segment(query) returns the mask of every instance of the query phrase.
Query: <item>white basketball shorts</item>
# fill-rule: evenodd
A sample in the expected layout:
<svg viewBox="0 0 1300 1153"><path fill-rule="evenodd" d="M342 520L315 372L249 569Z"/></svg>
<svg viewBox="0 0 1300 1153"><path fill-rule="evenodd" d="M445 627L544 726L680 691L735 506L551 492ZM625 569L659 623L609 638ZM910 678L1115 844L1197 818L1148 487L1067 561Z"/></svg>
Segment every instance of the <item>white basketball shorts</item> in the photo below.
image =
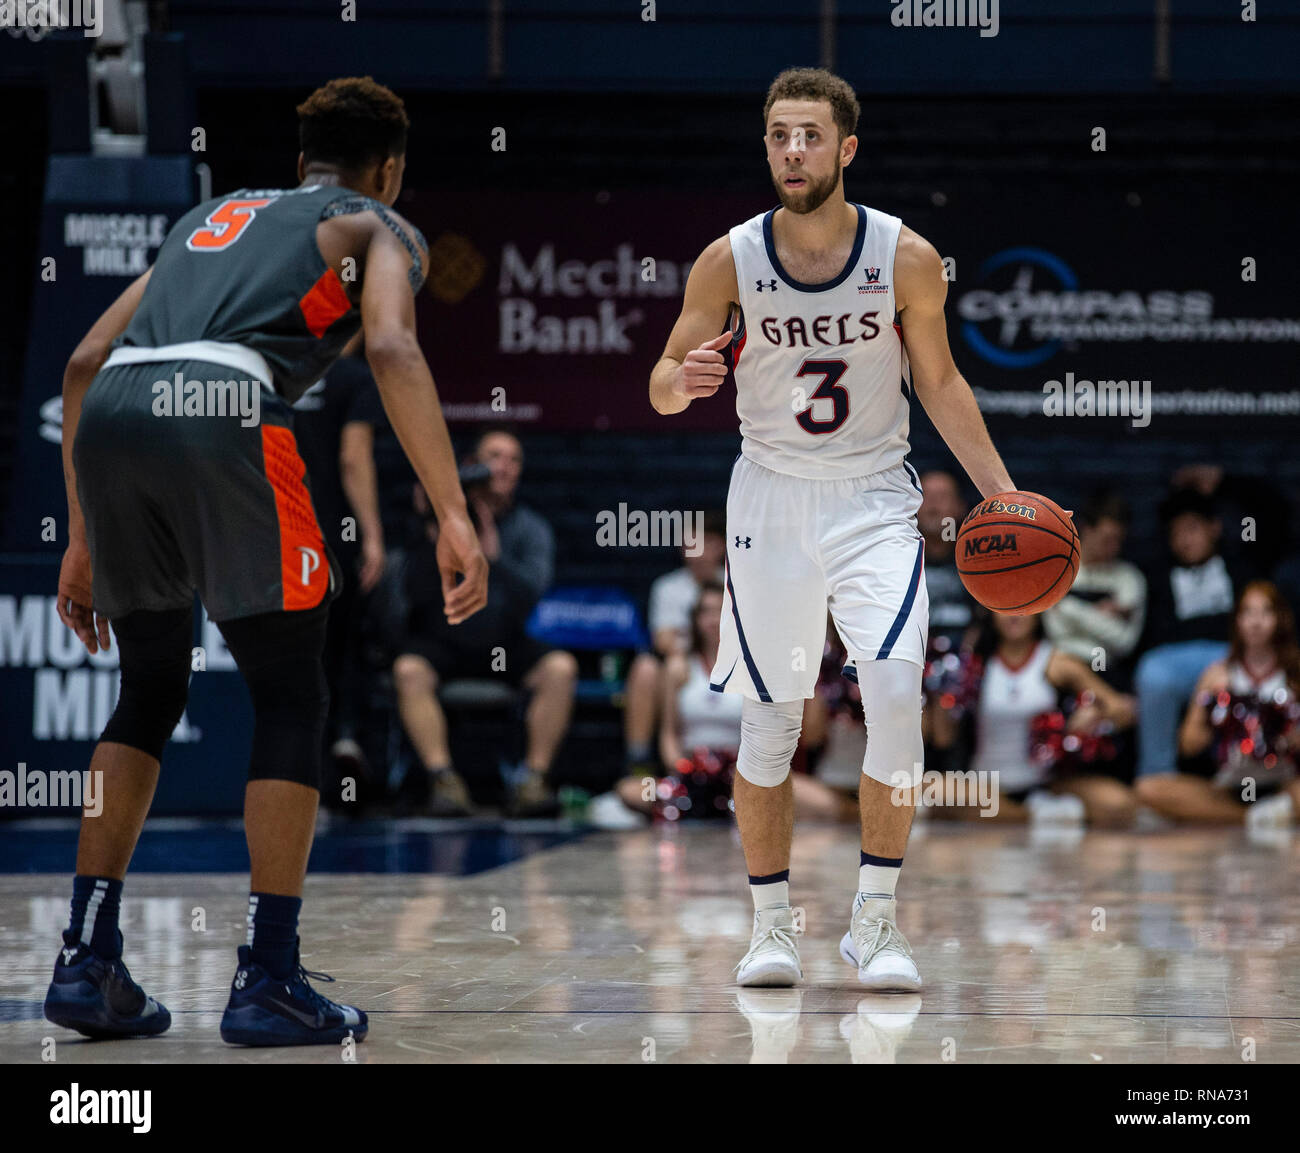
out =
<svg viewBox="0 0 1300 1153"><path fill-rule="evenodd" d="M814 480L773 472L742 456L733 467L727 505L727 565L719 652L709 687L766 702L785 702L812 697L819 673L829 611L853 665L881 659L903 659L924 666L928 625L928 599L923 573L923 539L915 522L922 495L914 470L905 463L875 474L852 479Z"/></svg>

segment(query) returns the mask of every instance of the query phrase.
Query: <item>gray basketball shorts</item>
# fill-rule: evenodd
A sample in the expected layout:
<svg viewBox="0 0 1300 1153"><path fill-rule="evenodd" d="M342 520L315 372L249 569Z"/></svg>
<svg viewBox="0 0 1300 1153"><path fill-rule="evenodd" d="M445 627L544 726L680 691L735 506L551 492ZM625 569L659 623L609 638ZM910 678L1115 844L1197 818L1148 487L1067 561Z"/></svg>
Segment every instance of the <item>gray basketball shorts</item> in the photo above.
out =
<svg viewBox="0 0 1300 1153"><path fill-rule="evenodd" d="M189 360L117 365L103 369L94 379L83 401L72 452L92 563L94 609L111 620L136 611L164 611L191 606L196 590L209 614L217 622L277 611L313 609L335 594L341 575L319 527L304 466L292 429L292 412L284 401L253 380L241 397L233 390L207 387L238 374L228 366Z"/></svg>

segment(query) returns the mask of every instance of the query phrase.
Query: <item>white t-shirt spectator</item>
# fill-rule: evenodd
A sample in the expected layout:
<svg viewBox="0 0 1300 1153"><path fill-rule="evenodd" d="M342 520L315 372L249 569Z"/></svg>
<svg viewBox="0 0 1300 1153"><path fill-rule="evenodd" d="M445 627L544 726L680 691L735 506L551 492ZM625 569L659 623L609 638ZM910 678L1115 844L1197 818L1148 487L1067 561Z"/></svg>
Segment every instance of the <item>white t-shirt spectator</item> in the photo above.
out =
<svg viewBox="0 0 1300 1153"><path fill-rule="evenodd" d="M655 636L663 629L673 629L689 636L691 624L691 614L699 595L699 587L690 569L684 566L656 579L651 586L649 597L648 620L651 637ZM720 581L724 572L720 569L717 575Z"/></svg>
<svg viewBox="0 0 1300 1153"><path fill-rule="evenodd" d="M1147 583L1141 571L1127 561L1117 560L1106 564L1081 566L1069 594L1044 614L1043 622L1046 635L1055 647L1087 663L1093 662L1096 648L1103 648L1113 660L1126 660L1136 649L1146 623ZM1110 599L1117 611L1113 614L1097 607L1097 602Z"/></svg>

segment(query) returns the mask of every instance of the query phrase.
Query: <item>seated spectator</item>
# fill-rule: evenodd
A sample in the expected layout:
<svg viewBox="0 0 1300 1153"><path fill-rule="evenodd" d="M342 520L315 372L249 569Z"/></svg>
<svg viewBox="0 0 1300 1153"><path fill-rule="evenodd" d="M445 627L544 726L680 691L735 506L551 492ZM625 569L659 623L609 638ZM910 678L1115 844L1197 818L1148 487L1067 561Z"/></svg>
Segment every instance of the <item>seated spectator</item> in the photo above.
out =
<svg viewBox="0 0 1300 1153"><path fill-rule="evenodd" d="M953 744L960 734L955 712L973 720L973 744L968 770L997 780L998 821L1085 821L1109 827L1128 823L1136 811L1131 789L1106 774L1115 750L1109 736L1134 722L1134 700L1112 689L1079 660L1056 649L1043 638L1041 616L1014 616L993 612L972 651L963 688L950 694L950 708L938 710L933 720L935 742L941 746ZM979 811L967 803L963 816L974 816Z"/></svg>
<svg viewBox="0 0 1300 1153"><path fill-rule="evenodd" d="M455 627L446 622L436 551L437 525L424 492L416 487L416 507L425 520L425 530L408 555L406 571L408 628L393 667L401 723L428 774L432 812L461 813L470 811L469 793L451 763L445 719L437 695L439 685L458 678L501 679L532 694L525 717L526 749L523 764L506 769L512 789L510 808L518 816L555 812L556 802L546 777L569 724L577 679L577 662L571 653L547 648L526 634L524 624L553 577L554 543L551 529L540 516L515 501L524 457L518 440L508 432L493 429L480 436L474 459L491 472L487 481L469 486L467 497L490 568L488 602L484 609Z"/></svg>
<svg viewBox="0 0 1300 1153"><path fill-rule="evenodd" d="M936 769L945 768L947 753L931 744L927 714L938 706L948 674L956 667L960 650L971 638L976 606L958 575L955 558L957 532L968 510L957 481L950 472L931 470L919 476L923 497L917 515L917 525L924 539L924 573L930 607L924 679L923 752L925 764Z"/></svg>
<svg viewBox="0 0 1300 1153"><path fill-rule="evenodd" d="M690 638L686 650L669 654L664 663L659 741L660 763L656 772L622 778L613 792L593 799L590 820L603 827L635 827L651 816L670 821L730 816L734 766L740 742L742 696L712 691L709 677L717 656L724 592L720 582L705 582L689 619ZM827 815L827 806L836 806L839 799L811 778L796 773L793 785L797 816L810 820Z"/></svg>
<svg viewBox="0 0 1300 1153"><path fill-rule="evenodd" d="M1142 723L1138 726L1138 777L1176 771L1177 729L1181 712L1204 668L1226 656L1234 603L1235 582L1219 549L1221 526L1209 497L1191 489L1177 489L1162 503L1161 516L1167 527L1170 563L1156 572L1151 581L1145 651L1138 663L1134 679Z"/></svg>
<svg viewBox="0 0 1300 1153"><path fill-rule="evenodd" d="M634 775L653 771L657 762L653 746L663 690L661 680L664 659L673 654L686 652L691 638L691 613L705 584L722 581L725 552L725 515L713 510L703 514L699 540L683 542L683 566L656 579L650 588L648 621L653 651L639 654L629 668L625 686L624 732L628 772Z"/></svg>
<svg viewBox="0 0 1300 1153"><path fill-rule="evenodd" d="M1080 514L1080 569L1068 594L1044 614L1044 632L1055 648L1082 661L1114 687L1125 687L1130 679L1128 663L1136 649L1145 624L1147 595L1146 579L1136 566L1119 558L1130 519L1128 505L1117 495L1102 491L1094 496Z"/></svg>
<svg viewBox="0 0 1300 1153"><path fill-rule="evenodd" d="M689 640L682 650L668 653L663 667L659 733L660 765L688 799L691 779L701 768L719 773L718 786L711 808L730 813L731 780L740 741L740 728L743 697L711 690L710 675L717 658L724 596L722 584L713 581L702 584L689 620ZM714 816L718 812L691 812L688 807L681 815ZM619 792L626 796L626 785Z"/></svg>
<svg viewBox="0 0 1300 1153"><path fill-rule="evenodd" d="M795 780L796 800L808 816L856 823L859 819L858 797L867 745L865 717L857 681L844 673L848 653L828 614L827 635L814 696L805 701L799 748L795 757Z"/></svg>
<svg viewBox="0 0 1300 1153"><path fill-rule="evenodd" d="M1247 517L1253 524L1254 531L1248 535L1234 531L1225 535L1221 541L1221 551L1230 569L1244 584L1245 579L1271 577L1288 552L1290 543L1290 505L1286 496L1268 474L1235 475L1227 473L1222 465L1202 462L1183 466L1175 471L1171 480L1171 489L1190 489L1210 500L1224 524L1240 526Z"/></svg>
<svg viewBox="0 0 1300 1153"><path fill-rule="evenodd" d="M921 475L922 501L917 513L917 525L924 539L924 571L930 608L929 623L929 643L938 653L956 651L973 623L975 604L959 578L955 562L956 534L968 510L957 481L950 473L940 470L930 470Z"/></svg>
<svg viewBox="0 0 1300 1153"><path fill-rule="evenodd" d="M1300 748L1300 661L1291 609L1270 582L1256 581L1247 585L1238 601L1227 658L1209 664L1200 677L1179 734L1179 752L1187 758L1210 753L1214 775L1209 778L1185 772L1142 777L1136 786L1139 800L1174 821L1291 826L1300 797L1297 764Z"/></svg>
<svg viewBox="0 0 1300 1153"><path fill-rule="evenodd" d="M368 777L369 770L360 742L362 601L382 576L385 563L384 535L379 512L374 451L375 426L385 420L376 384L366 362L358 356L359 339L321 380L312 385L293 406L295 437L310 480L312 501L325 540L338 559L343 573L342 587L330 607L323 661L330 699L330 713L325 732L326 750L333 777L322 790L322 804L339 805L343 777Z"/></svg>

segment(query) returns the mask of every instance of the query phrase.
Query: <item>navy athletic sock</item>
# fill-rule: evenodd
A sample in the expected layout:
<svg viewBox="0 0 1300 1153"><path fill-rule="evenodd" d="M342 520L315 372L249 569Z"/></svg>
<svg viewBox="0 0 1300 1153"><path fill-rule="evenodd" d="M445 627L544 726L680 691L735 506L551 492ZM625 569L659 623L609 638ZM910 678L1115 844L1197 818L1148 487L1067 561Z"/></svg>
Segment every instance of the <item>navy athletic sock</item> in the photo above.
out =
<svg viewBox="0 0 1300 1153"><path fill-rule="evenodd" d="M69 928L63 933L65 944L71 947L84 943L97 955L110 961L121 957L122 940L118 925L123 882L112 878L78 875L74 879Z"/></svg>
<svg viewBox="0 0 1300 1153"><path fill-rule="evenodd" d="M271 894L249 893L248 938L252 961L266 969L275 978L282 981L292 975L298 938L298 917L302 903L302 898Z"/></svg>

